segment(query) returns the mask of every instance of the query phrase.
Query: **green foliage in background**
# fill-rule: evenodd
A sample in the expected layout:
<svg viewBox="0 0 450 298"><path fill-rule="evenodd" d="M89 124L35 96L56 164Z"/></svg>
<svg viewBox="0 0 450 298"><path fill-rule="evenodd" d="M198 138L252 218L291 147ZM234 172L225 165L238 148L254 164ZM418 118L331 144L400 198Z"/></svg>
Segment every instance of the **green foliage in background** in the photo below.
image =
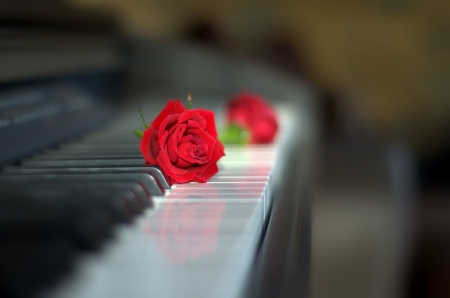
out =
<svg viewBox="0 0 450 298"><path fill-rule="evenodd" d="M250 139L250 135L248 131L245 130L242 126L232 123L231 123L222 128L219 133L219 139L223 144L227 144L244 145L248 143Z"/></svg>

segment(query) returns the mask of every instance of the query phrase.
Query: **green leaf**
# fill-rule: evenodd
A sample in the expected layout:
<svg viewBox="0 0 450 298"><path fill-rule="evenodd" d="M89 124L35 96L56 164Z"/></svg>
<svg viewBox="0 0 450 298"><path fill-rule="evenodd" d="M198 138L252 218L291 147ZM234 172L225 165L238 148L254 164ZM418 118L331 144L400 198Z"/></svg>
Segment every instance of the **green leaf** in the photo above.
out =
<svg viewBox="0 0 450 298"><path fill-rule="evenodd" d="M142 138L143 136L143 132L140 130L135 130L135 134L139 137Z"/></svg>
<svg viewBox="0 0 450 298"><path fill-rule="evenodd" d="M234 123L233 123L226 125L222 130L221 128L218 139L224 144L227 144L244 145L248 143L250 139L250 133L241 126Z"/></svg>

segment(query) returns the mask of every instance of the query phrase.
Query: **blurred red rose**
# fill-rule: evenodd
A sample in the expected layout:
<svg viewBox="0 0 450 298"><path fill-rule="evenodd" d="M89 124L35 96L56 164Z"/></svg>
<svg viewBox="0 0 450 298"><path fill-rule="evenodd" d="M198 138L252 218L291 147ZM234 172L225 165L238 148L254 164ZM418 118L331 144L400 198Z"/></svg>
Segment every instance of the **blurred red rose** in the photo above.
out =
<svg viewBox="0 0 450 298"><path fill-rule="evenodd" d="M225 209L225 203L217 199L218 195L218 190L211 191L206 194L202 192L198 193L194 190L187 189L173 197L168 197L160 207L157 212L152 218L147 231L155 240L157 246L164 256L173 264L181 264L190 259L197 259L201 256L206 254L215 253L217 246L217 236L219 229L219 224L223 217L223 213ZM204 198L205 202L195 203L189 201L190 198Z"/></svg>
<svg viewBox="0 0 450 298"><path fill-rule="evenodd" d="M146 162L150 165L159 165L168 177L175 183L184 183L193 181L198 182L206 182L218 172L217 161L224 156L224 147L217 138L217 132L215 124L214 112L202 109L187 110L178 99L177 101L170 100L168 104L154 120L148 129L143 133L140 148Z"/></svg>
<svg viewBox="0 0 450 298"><path fill-rule="evenodd" d="M246 92L242 92L230 100L226 108L226 119L228 123L232 123L240 125L250 133L250 143L254 144L271 143L275 138L278 128L278 124L276 114L273 108L260 96Z"/></svg>

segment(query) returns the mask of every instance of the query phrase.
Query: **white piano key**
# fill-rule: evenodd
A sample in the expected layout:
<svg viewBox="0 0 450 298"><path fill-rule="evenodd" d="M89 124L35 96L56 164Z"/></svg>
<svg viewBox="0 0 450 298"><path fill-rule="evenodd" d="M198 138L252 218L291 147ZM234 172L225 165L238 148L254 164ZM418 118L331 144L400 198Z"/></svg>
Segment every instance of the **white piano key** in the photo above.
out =
<svg viewBox="0 0 450 298"><path fill-rule="evenodd" d="M65 284L51 293L46 293L47 297L122 297L126 293L135 297L145 297L150 293L157 297L177 295L184 297L221 297L223 282L230 278L230 270L240 270L236 265L237 256L247 257L249 248L254 248L262 230L262 207L259 200L249 204L235 204L216 199L204 199L198 203L189 199L184 201L178 200L170 201L170 193L156 211L138 219L135 225L122 227L118 230L116 239L110 243L102 255L88 256L79 261L80 271ZM189 211L186 218L177 213L171 214L171 205L176 202ZM191 287L193 282L198 283L199 279L209 282L207 286ZM217 216L208 217L208 208L219 209ZM238 263L242 266L247 267L249 262L245 260ZM236 289L230 290L237 292L239 283L234 283ZM197 218L203 214L203 222ZM177 230L180 226L186 229ZM160 220L159 215L165 219ZM175 283L177 290L173 289Z"/></svg>
<svg viewBox="0 0 450 298"><path fill-rule="evenodd" d="M229 182L226 181L222 182L208 182L207 186L208 185L210 185L214 187L229 188L246 188L250 187L253 188L261 187L263 188L266 184L266 182L254 181L242 183L240 182ZM176 186L176 188L181 189L185 188L187 186L184 184L180 184ZM194 188L200 188L201 183L196 185L198 186L194 186Z"/></svg>
<svg viewBox="0 0 450 298"><path fill-rule="evenodd" d="M240 177L214 176L207 182L212 183L265 183L268 179L268 177Z"/></svg>
<svg viewBox="0 0 450 298"><path fill-rule="evenodd" d="M177 184L159 200L156 209L148 210L131 226L121 226L116 232L117 237L110 242L102 253L86 255L79 259L75 275L60 286L45 293L44 297L52 298L61 297L75 298L106 297L110 298L125 297L238 297L251 267L263 229L270 204L270 194L273 181L272 170L278 157L277 143L272 145L226 146L226 156L219 161L220 172L207 183ZM128 140L114 150L122 154L136 154L139 140L130 138L133 130L141 124L136 113L132 118L124 117L122 121L84 138L74 146L67 144L62 152L80 154L88 152L86 148L93 148L100 152L109 144L116 146L118 140ZM82 145L83 139L92 141L89 146Z"/></svg>
<svg viewBox="0 0 450 298"><path fill-rule="evenodd" d="M197 193L204 196L200 197L203 199L209 194L213 193L217 193L217 198L224 197L228 197L237 199L250 198L259 198L264 188L260 187L256 188L243 188L239 189L225 188L216 188L217 191L213 191L202 189L198 189ZM167 199L176 198L175 194L176 195L183 194L183 189L173 189L170 193L174 195L165 198Z"/></svg>

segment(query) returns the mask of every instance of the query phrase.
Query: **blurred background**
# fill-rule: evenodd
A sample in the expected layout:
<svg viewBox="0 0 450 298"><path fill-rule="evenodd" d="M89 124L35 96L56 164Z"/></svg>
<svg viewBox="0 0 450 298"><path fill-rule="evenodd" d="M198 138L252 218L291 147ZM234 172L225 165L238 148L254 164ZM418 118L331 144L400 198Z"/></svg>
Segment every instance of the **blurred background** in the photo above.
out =
<svg viewBox="0 0 450 298"><path fill-rule="evenodd" d="M323 139L323 155L313 212L312 274L311 297L450 297L450 160L450 3L446 0L319 0L315 1L221 0L71 0L70 4L78 7L107 11L119 18L123 32L128 36L152 39L163 43L194 42L286 72L308 82L316 91L322 107ZM392 202L384 202L386 186L380 186L385 172L377 172L382 155L392 147L388 144L397 144L403 151L393 158L409 158L407 173L414 182L412 191L407 193L391 218ZM393 232L395 225L390 220L400 220L404 216L401 230ZM396 254L383 241L399 242Z"/></svg>
<svg viewBox="0 0 450 298"><path fill-rule="evenodd" d="M194 44L287 73L301 81L306 81L315 91L321 108L322 134L321 164L314 198L311 291L311 297L450 297L450 37L450 2L446 0L325 0L307 1L285 0L276 1L260 0L71 0L63 3L80 10L100 11L117 19L121 35L129 39L149 39L158 43ZM412 183L398 200L390 198L395 191L385 175L397 175L395 164L401 164L400 175L407 175ZM380 169L386 155L391 161L389 169ZM43 1L47 6L60 5L63 1Z"/></svg>
<svg viewBox="0 0 450 298"><path fill-rule="evenodd" d="M267 61L295 74L307 78L323 92L330 109L334 110L336 115L328 115L331 120L349 136L364 133L405 140L414 144L424 157L432 155L442 147L448 133L450 103L448 99L450 87L447 83L450 77L450 4L444 0L346 0L292 1L220 0L213 1L197 0L188 1L172 0L168 1L156 0L70 0L71 4L81 7L111 11L120 19L124 31L128 35L151 38L166 42L190 39L213 45L225 51L236 52ZM359 123L352 126L352 121Z"/></svg>

